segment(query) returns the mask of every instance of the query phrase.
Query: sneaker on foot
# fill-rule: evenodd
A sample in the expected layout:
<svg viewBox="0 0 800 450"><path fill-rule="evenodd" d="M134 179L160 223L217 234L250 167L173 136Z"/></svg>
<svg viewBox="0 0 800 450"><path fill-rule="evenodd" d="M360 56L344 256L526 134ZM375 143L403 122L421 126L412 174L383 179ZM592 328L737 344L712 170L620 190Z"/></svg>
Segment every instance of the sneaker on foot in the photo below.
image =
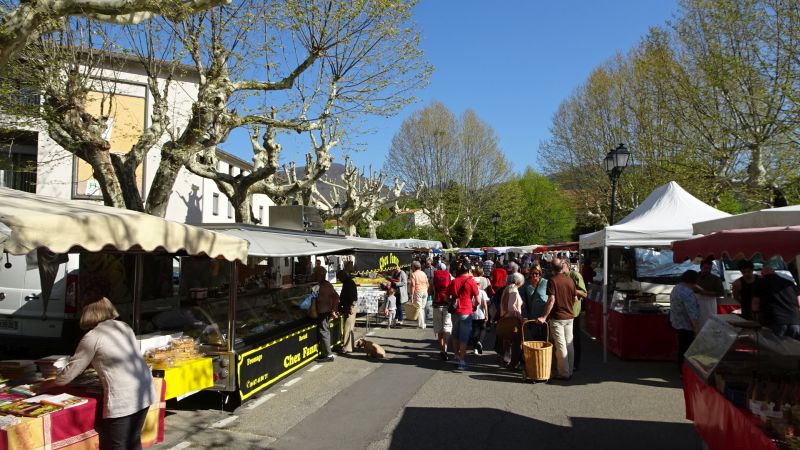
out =
<svg viewBox="0 0 800 450"><path fill-rule="evenodd" d="M475 350L477 354L482 355L483 353L483 347L481 342L477 342L475 346Z"/></svg>
<svg viewBox="0 0 800 450"><path fill-rule="evenodd" d="M458 364L458 369L461 370L467 370L468 367L465 361L461 360Z"/></svg>
<svg viewBox="0 0 800 450"><path fill-rule="evenodd" d="M448 360L448 356L447 352L443 351L440 352L440 357L443 361L447 361Z"/></svg>

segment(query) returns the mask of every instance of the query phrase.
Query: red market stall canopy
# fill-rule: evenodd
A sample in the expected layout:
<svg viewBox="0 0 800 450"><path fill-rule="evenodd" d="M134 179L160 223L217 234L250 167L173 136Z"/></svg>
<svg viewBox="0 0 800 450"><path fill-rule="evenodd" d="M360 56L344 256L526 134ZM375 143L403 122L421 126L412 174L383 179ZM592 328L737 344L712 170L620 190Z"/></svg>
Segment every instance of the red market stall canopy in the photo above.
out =
<svg viewBox="0 0 800 450"><path fill-rule="evenodd" d="M2 245L5 252L22 255L44 247L54 253L65 253L82 250L92 252L111 249L119 251L149 251L162 250L172 253L184 252L189 255L206 255L210 257L246 261L248 244L245 240L135 211L109 207L89 202L82 202L27 193L7 188L0 188L0 221L9 231L4 233L7 237Z"/></svg>
<svg viewBox="0 0 800 450"><path fill-rule="evenodd" d="M539 246L533 249L533 253L559 252L560 251L578 251L578 242L566 242L562 243L556 243L547 245Z"/></svg>
<svg viewBox="0 0 800 450"><path fill-rule="evenodd" d="M788 261L800 254L800 225L796 226L724 230L705 236L673 242L673 261L678 262L688 259L711 256L718 257L725 255L733 259L751 259L755 253L760 253L763 258L767 259L777 255Z"/></svg>

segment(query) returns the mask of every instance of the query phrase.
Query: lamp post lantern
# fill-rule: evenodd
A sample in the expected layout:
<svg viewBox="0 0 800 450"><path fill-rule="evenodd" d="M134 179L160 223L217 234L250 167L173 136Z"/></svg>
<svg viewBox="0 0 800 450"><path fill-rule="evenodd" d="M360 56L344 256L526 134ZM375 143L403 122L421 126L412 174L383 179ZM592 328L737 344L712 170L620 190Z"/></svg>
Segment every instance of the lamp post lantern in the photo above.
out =
<svg viewBox="0 0 800 450"><path fill-rule="evenodd" d="M494 244L492 245L497 245L497 227L500 221L500 215L498 212L494 212L491 217L491 220L493 224L494 230Z"/></svg>
<svg viewBox="0 0 800 450"><path fill-rule="evenodd" d="M614 149L608 152L604 160L604 167L612 184L610 216L609 225L613 225L614 221L616 201L616 194L617 182L625 167L629 166L630 156L630 152L625 145L626 144L621 143Z"/></svg>
<svg viewBox="0 0 800 450"><path fill-rule="evenodd" d="M333 205L333 212L336 217L336 223L337 233L335 234L339 235L340 227L339 221L342 213L342 206L338 202Z"/></svg>

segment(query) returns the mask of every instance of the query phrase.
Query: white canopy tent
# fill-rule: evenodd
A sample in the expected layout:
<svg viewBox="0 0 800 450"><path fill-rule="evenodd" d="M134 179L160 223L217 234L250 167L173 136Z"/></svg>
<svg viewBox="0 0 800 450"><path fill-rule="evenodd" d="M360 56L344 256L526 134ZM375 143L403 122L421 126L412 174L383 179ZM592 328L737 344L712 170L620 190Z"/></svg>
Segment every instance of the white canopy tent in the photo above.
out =
<svg viewBox="0 0 800 450"><path fill-rule="evenodd" d="M765 209L759 211L751 212L710 220L697 221L693 225L694 234L701 234L706 235L717 231L747 228L760 228L790 226L795 226L800 225L800 205L792 205L784 207Z"/></svg>
<svg viewBox="0 0 800 450"><path fill-rule="evenodd" d="M669 247L672 241L690 238L693 234L692 224L699 221L723 218L730 215L706 204L690 194L673 181L657 188L632 212L616 224L593 233L580 235L579 245L580 249L603 248L603 328L604 362L607 358L608 310L608 248L625 246L640 247Z"/></svg>
<svg viewBox="0 0 800 450"><path fill-rule="evenodd" d="M366 242L377 245L409 249L423 248L430 249L440 249L443 247L441 242L432 240L413 239L409 238L405 239L392 239L388 240L378 239L374 239L351 236L345 236L346 239L359 242Z"/></svg>
<svg viewBox="0 0 800 450"><path fill-rule="evenodd" d="M800 205L791 205L789 206L776 208L764 209L758 211L740 214L713 220L707 220L694 223L693 228L695 234L701 234L706 235L725 230L745 229L752 228L787 227L796 226L800 225ZM800 253L795 258L795 264L800 268Z"/></svg>
<svg viewBox="0 0 800 450"><path fill-rule="evenodd" d="M348 251L354 249L354 244L344 239L338 238L327 239L309 234L305 234L240 224L227 224L223 225L206 225L206 227L228 236L238 237L249 242L248 255L259 257L282 257L315 255L319 256Z"/></svg>
<svg viewBox="0 0 800 450"><path fill-rule="evenodd" d="M18 255L27 254L39 248L45 248L55 253L66 253L73 249L94 252L110 248L119 251L139 250L144 251L162 250L172 253L184 252L190 255L206 255L213 258L223 258L230 261L247 261L247 242L239 238L226 236L205 229L168 220L139 212L105 206L93 203L68 200L27 193L6 188L0 188L0 222L10 230L4 243L4 251Z"/></svg>
<svg viewBox="0 0 800 450"><path fill-rule="evenodd" d="M46 313L57 269L66 253L83 251L94 252L109 250L136 253L136 268L141 266L141 252L163 251L191 255L201 255L233 261L246 261L248 242L241 239L134 211L104 206L95 203L74 201L38 195L0 187L0 250L14 255L26 255L33 252L37 255L42 292L43 318ZM134 329L138 329L136 314L134 314ZM138 302L138 290L134 295L134 303Z"/></svg>

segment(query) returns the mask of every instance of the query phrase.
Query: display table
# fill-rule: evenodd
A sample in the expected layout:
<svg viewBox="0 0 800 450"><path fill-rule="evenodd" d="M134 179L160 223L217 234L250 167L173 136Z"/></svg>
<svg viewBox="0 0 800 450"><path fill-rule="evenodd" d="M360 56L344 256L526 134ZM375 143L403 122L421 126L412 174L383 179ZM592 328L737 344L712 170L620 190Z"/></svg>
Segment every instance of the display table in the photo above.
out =
<svg viewBox="0 0 800 450"><path fill-rule="evenodd" d="M160 368L154 365L153 372L165 380L166 385L164 398L168 400L214 386L214 379L212 359L208 357L194 359L176 362L174 367L168 368Z"/></svg>
<svg viewBox="0 0 800 450"><path fill-rule="evenodd" d="M710 450L755 450L759 449L778 450L777 446L762 430L758 419L746 411L740 410L722 396L718 391L701 380L690 366L683 364L683 385L687 419L693 421L698 433L703 439Z"/></svg>
<svg viewBox="0 0 800 450"><path fill-rule="evenodd" d="M0 450L35 449L47 448L62 449L96 449L99 445L98 435L94 428L95 420L95 413L98 407L97 400L90 397L87 403L70 408L61 410L39 418L21 418L21 422L4 430L0 430Z"/></svg>
<svg viewBox="0 0 800 450"><path fill-rule="evenodd" d="M662 361L675 360L677 353L677 339L675 330L668 324L668 316L664 314L644 314L624 313L614 310L609 310L608 323L608 350L622 359L637 360L658 360Z"/></svg>
<svg viewBox="0 0 800 450"><path fill-rule="evenodd" d="M602 341L603 319L603 307L601 302L589 300L586 300L584 305L585 315L585 329L589 334L591 336Z"/></svg>
<svg viewBox="0 0 800 450"><path fill-rule="evenodd" d="M96 450L99 446L99 439L95 424L102 418L102 408L101 395L89 393L79 388L70 387L64 390L70 394L89 398L87 403L55 412L39 418L22 418L20 423L0 431L0 450L32 450L45 449ZM164 440L164 421L165 415L164 392L164 381L157 377L154 381L157 396L160 400L155 402L149 410L142 433L142 446L146 448Z"/></svg>

